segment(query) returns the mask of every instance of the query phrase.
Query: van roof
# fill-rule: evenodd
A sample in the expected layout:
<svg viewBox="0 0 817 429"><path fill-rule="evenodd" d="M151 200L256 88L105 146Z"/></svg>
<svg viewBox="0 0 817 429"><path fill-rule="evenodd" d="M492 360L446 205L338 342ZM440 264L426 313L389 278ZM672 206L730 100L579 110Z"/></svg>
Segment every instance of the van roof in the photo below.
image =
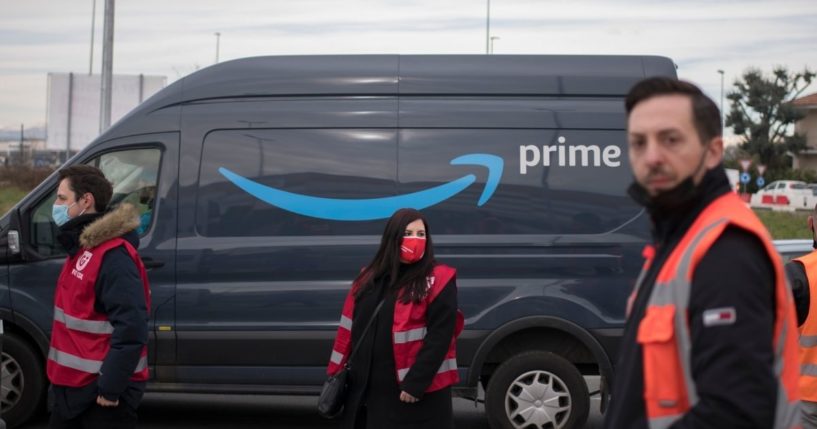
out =
<svg viewBox="0 0 817 429"><path fill-rule="evenodd" d="M646 76L663 75L675 77L675 66L669 58L654 56L501 55L333 55L329 56L271 56L246 58L219 63L189 75L181 81L181 102L221 98L268 96L319 95L484 95L623 96L636 80Z"/></svg>
<svg viewBox="0 0 817 429"><path fill-rule="evenodd" d="M270 56L245 58L220 63L198 71L177 81L155 94L124 117L100 137L109 138L133 132L148 132L138 124L129 124L139 129L125 126L126 121L138 116L153 117L152 127L164 131L178 127L178 115L160 113L166 108L196 102L253 97L370 95L433 96L497 96L622 97L636 81L648 76L676 76L675 65L669 58L657 56L530 55L318 55L314 56Z"/></svg>

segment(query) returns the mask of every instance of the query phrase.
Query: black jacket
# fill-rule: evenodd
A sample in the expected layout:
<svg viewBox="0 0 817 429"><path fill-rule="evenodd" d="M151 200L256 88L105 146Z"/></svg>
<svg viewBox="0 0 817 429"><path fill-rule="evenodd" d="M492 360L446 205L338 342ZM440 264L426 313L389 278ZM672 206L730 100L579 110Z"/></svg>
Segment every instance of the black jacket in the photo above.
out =
<svg viewBox="0 0 817 429"><path fill-rule="evenodd" d="M141 279L137 267L123 246L105 253L95 288L95 310L106 315L114 328L111 338L111 348L104 360L97 382L84 387L76 388L61 386L53 386L49 394L49 402L53 412L57 412L64 419L73 418L95 403L98 394L109 400L119 400L136 410L145 388L145 382L134 382L129 380L140 358L142 349L148 342L148 313ZM139 238L133 225L135 211L128 207L121 207L105 214L92 214L79 216L71 220L60 228L59 241L70 255L75 255L81 248L81 241L85 244L97 244L121 236L138 250ZM135 222L138 227L138 213Z"/></svg>
<svg viewBox="0 0 817 429"><path fill-rule="evenodd" d="M773 371L774 279L773 265L760 240L749 232L731 226L722 233L699 263L693 275L688 312L691 341L691 368L700 401L671 427L675 429L690 428L768 428L773 426L777 387ZM648 206L653 222L653 237L657 255L633 304L632 313L626 323L617 365L610 407L605 419L605 428L648 428L643 397L644 382L641 346L636 341L636 333L659 270L686 231L704 208L716 198L730 191L729 182L721 167L707 172L695 195L669 212L656 207ZM706 309L733 308L737 317L732 325L704 326L702 314Z"/></svg>
<svg viewBox="0 0 817 429"><path fill-rule="evenodd" d="M787 263L785 267L786 272L792 291L796 307L797 315L797 321L799 327L805 322L808 315L810 302L810 288L804 265L798 261L792 260Z"/></svg>

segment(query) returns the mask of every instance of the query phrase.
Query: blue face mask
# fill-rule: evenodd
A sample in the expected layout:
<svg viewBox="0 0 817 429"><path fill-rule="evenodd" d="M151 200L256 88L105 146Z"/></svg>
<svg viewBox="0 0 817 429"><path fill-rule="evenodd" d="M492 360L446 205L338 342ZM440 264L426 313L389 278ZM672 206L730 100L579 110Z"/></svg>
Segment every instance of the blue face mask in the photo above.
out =
<svg viewBox="0 0 817 429"><path fill-rule="evenodd" d="M61 226L68 222L71 218L69 214L69 209L74 206L76 202L69 206L67 205L60 205L54 204L52 207L52 218L57 226Z"/></svg>

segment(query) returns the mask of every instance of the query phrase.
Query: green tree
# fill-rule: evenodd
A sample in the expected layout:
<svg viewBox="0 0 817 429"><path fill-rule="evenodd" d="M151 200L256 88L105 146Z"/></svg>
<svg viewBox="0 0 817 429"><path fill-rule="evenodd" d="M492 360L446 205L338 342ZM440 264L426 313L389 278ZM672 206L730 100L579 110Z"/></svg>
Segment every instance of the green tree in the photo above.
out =
<svg viewBox="0 0 817 429"><path fill-rule="evenodd" d="M816 73L806 68L802 72L790 73L786 67L776 67L770 76L766 76L758 69L750 68L734 84L734 90L728 93L727 98L732 104L726 120L726 126L731 126L736 134L745 137L744 142L740 145L740 149L768 167L769 171L767 177L778 176L784 170L790 169L791 160L787 153L796 153L805 148L805 140L802 136L794 134L792 125L804 115L789 103L801 94L811 83Z"/></svg>

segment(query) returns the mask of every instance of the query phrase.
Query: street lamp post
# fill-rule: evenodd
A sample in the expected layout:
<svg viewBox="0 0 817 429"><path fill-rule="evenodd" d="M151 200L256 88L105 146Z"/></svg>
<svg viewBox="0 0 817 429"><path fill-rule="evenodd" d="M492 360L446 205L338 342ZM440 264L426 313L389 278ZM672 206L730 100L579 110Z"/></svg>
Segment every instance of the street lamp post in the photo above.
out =
<svg viewBox="0 0 817 429"><path fill-rule="evenodd" d="M112 91L112 77L113 55L114 31L114 10L115 0L106 0L105 5L105 14L103 32L103 49L102 62L101 85L100 115L99 130L100 134L107 130L110 125L111 117Z"/></svg>
<svg viewBox="0 0 817 429"><path fill-rule="evenodd" d="M490 54L494 54L494 41L501 38L498 36L491 36L490 39Z"/></svg>
<svg viewBox="0 0 817 429"><path fill-rule="evenodd" d="M220 40L220 38L221 32L215 32L216 40L216 46L215 63L218 63L219 61Z"/></svg>
<svg viewBox="0 0 817 429"><path fill-rule="evenodd" d="M95 10L96 0L93 0L92 11L92 15L91 38L90 49L89 72L89 77L93 72L93 63L94 47L95 25Z"/></svg>
<svg viewBox="0 0 817 429"><path fill-rule="evenodd" d="M720 75L721 79L720 86L720 104L721 114L722 130L725 126L725 122L724 117L725 113L724 104L724 70L718 69L717 71Z"/></svg>
<svg viewBox="0 0 817 429"><path fill-rule="evenodd" d="M490 0L487 0L486 26L486 54L490 54Z"/></svg>

